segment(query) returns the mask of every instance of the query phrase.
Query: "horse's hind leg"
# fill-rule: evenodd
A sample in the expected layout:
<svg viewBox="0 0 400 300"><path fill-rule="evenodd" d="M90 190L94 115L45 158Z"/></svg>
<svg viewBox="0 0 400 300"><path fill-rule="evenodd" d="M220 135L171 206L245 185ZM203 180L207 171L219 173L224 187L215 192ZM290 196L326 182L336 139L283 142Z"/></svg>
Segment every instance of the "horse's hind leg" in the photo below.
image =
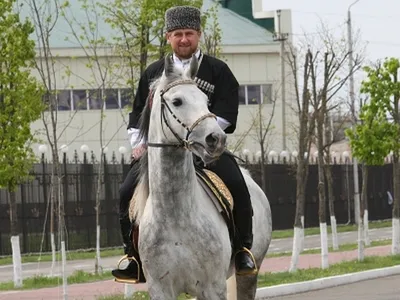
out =
<svg viewBox="0 0 400 300"><path fill-rule="evenodd" d="M255 275L252 275L248 276L238 276L236 277L237 281L237 299L244 300L254 300L255 298L256 293L257 289L257 276Z"/></svg>

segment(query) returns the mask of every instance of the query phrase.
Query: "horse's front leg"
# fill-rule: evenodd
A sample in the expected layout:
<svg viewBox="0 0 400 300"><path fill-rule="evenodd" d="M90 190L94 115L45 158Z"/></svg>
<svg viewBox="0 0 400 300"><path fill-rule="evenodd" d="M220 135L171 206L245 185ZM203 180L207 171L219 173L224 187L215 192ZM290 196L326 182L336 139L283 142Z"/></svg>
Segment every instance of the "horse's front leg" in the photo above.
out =
<svg viewBox="0 0 400 300"><path fill-rule="evenodd" d="M147 281L148 285L148 293L151 300L176 300L178 297L177 293L173 290L172 284L166 284L165 282L161 284L152 282L151 279Z"/></svg>
<svg viewBox="0 0 400 300"><path fill-rule="evenodd" d="M199 300L227 300L227 286L225 281L222 282L213 284L210 286L204 287L203 289L199 289L196 299Z"/></svg>

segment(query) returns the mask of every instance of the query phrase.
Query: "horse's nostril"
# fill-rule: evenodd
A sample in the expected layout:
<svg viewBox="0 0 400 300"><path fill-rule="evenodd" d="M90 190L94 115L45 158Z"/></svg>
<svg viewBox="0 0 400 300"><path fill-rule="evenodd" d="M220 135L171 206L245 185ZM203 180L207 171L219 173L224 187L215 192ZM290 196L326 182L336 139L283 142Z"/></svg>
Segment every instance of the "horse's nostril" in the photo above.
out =
<svg viewBox="0 0 400 300"><path fill-rule="evenodd" d="M219 140L218 135L217 135L213 133L209 134L206 138L206 142L209 147L216 147L216 144L217 146Z"/></svg>

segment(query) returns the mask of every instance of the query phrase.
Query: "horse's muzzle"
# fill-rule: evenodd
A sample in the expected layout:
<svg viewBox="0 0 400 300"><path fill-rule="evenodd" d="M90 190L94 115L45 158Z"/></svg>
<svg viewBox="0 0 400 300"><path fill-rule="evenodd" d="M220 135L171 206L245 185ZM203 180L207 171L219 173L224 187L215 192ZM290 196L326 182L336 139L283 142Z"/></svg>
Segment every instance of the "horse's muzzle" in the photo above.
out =
<svg viewBox="0 0 400 300"><path fill-rule="evenodd" d="M223 133L212 133L206 136L205 140L207 147L207 152L211 154L216 155L222 154L225 148L226 142L226 134L222 132Z"/></svg>

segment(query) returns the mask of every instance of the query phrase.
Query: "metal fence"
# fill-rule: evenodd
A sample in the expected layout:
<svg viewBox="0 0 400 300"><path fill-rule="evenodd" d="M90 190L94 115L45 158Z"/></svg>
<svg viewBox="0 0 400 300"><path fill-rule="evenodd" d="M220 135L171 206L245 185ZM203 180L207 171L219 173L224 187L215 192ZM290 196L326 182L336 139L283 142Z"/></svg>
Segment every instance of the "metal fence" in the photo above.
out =
<svg viewBox="0 0 400 300"><path fill-rule="evenodd" d="M66 242L69 250L95 247L95 216L95 205L99 163L94 158L80 162L76 155L72 161L64 160L62 164L63 179L62 184L65 207L65 218L67 233ZM32 180L19 186L17 193L17 211L22 253L43 252L50 251L50 237L49 198L51 171L52 166L43 160L38 164L34 165L32 172ZM296 189L296 165L294 159L283 162L270 162L264 166L266 174L266 193L269 199L271 206L274 230L292 228L295 213ZM119 162L113 157L104 163L104 173L100 198L101 204L100 209L101 247L109 247L122 245L119 227L118 213L119 203L119 188L129 169L129 163ZM370 167L369 186L368 190L369 216L370 220L391 218L391 205L388 200L387 191L392 192L392 164L387 164L379 167ZM353 207L353 167L349 164L332 164L335 190L335 213L338 223L345 223L349 221L349 208L351 217L354 218ZM311 163L306 191L306 197L305 226L318 226L318 194L317 185L318 181L317 166ZM0 255L7 255L11 254L8 194L5 190L0 190ZM249 169L257 183L261 186L260 177L261 165L253 161L248 161L243 165ZM362 180L360 171L360 185ZM56 230L58 225L55 219Z"/></svg>

